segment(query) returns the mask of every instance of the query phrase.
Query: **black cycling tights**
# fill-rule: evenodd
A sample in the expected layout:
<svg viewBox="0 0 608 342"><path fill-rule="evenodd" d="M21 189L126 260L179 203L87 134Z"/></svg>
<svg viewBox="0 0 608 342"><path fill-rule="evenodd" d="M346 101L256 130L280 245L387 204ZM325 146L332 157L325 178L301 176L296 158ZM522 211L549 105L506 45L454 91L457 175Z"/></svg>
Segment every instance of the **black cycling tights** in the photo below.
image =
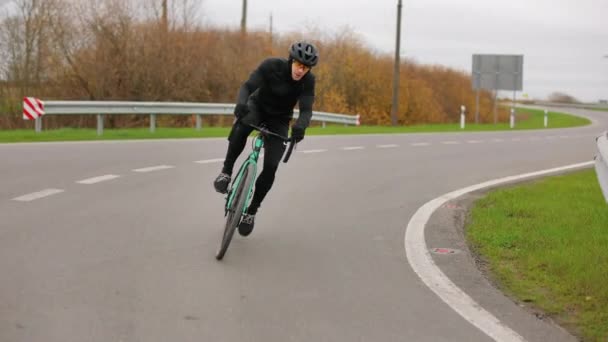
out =
<svg viewBox="0 0 608 342"><path fill-rule="evenodd" d="M254 195L247 213L255 214L264 198L271 188L274 181L276 172L286 147L280 139L272 137L268 137L265 141L264 148L264 156L263 169L256 181ZM253 129L237 122L233 127L229 137L229 145L222 172L231 175L235 162L244 149L247 142L247 138ZM270 130L279 134L286 136L288 132L288 126L283 124L278 125L267 125Z"/></svg>

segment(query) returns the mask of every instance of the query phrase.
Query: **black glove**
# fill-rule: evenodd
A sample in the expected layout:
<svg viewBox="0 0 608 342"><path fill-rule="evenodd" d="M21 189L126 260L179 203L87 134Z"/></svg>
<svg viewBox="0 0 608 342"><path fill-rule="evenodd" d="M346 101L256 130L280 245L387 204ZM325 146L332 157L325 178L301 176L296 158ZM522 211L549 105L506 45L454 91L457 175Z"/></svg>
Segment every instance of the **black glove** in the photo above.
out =
<svg viewBox="0 0 608 342"><path fill-rule="evenodd" d="M291 136L295 141L297 143L304 139L305 131L305 130L306 129L295 126L293 126L291 132Z"/></svg>
<svg viewBox="0 0 608 342"><path fill-rule="evenodd" d="M244 104L236 104L234 115L239 119L241 119L246 116L249 112L249 110L248 105Z"/></svg>

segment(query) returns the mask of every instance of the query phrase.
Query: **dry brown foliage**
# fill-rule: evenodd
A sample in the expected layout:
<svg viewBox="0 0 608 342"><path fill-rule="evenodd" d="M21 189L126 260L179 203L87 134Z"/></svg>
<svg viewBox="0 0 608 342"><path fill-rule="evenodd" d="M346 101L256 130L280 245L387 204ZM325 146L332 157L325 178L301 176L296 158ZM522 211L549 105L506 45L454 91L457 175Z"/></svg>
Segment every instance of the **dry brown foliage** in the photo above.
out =
<svg viewBox="0 0 608 342"><path fill-rule="evenodd" d="M321 56L319 67L314 69L317 79L315 110L360 115L363 124L389 125L392 98L393 56L373 52L349 29L330 35L315 30L302 34L271 35L266 32L249 32L244 36L237 27L233 30L211 28L192 24L197 21L192 15L196 2L192 0L181 0L180 8L173 12L183 15L169 17L169 25L163 25L159 4L145 0L17 0L18 12L0 18L0 110L0 129L31 127L32 122L24 122L21 117L21 98L27 95L47 100L107 100L202 102L234 103L239 86L265 57L285 57L289 44L296 38L306 38L318 44ZM458 122L462 104L472 112L475 107L475 94L471 89L470 74L440 66L419 65L409 61L403 61L401 65L398 124L403 125ZM51 116L45 119L45 127L93 127L96 121L92 116L69 117ZM107 116L107 127L130 127L145 125L147 116ZM482 123L493 121L491 94L482 91L480 105ZM159 119L159 125L174 126L189 126L193 124L192 117L164 116ZM206 119L205 125L224 125L230 122L229 118L215 117ZM507 112L500 112L501 119L507 120Z"/></svg>

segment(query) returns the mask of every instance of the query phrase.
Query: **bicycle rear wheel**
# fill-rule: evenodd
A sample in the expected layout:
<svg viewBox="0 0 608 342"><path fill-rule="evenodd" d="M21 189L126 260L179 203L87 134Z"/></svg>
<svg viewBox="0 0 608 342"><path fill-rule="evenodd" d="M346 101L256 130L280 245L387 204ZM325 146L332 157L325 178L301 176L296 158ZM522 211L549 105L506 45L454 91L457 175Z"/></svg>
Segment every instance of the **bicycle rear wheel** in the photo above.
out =
<svg viewBox="0 0 608 342"><path fill-rule="evenodd" d="M226 222L220 246L216 254L216 259L221 260L224 256L227 250L233 236L236 228L240 222L241 218L247 199L249 190L253 182L255 175L253 164L248 164L243 171L241 179L234 191L235 191L234 198L229 209L227 207L228 213L226 218Z"/></svg>

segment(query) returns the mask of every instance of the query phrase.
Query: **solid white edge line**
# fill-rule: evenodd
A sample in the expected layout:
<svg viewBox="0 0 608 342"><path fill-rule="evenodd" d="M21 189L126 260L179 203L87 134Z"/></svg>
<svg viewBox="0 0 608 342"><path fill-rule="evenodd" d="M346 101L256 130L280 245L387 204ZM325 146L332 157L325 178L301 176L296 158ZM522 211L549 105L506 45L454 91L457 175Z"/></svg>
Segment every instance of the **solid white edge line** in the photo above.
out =
<svg viewBox="0 0 608 342"><path fill-rule="evenodd" d="M138 172L149 172L168 169L174 168L174 166L168 165L160 165L158 166L146 167L144 168L134 169L131 171Z"/></svg>
<svg viewBox="0 0 608 342"><path fill-rule="evenodd" d="M27 202L46 197L56 194L64 192L64 190L60 189L54 189L50 188L52 189L46 189L41 191L28 194L14 198L13 199L14 201Z"/></svg>
<svg viewBox="0 0 608 342"><path fill-rule="evenodd" d="M121 177L118 175L107 174L109 175L94 177L78 181L75 183L89 185L111 180Z"/></svg>
<svg viewBox="0 0 608 342"><path fill-rule="evenodd" d="M410 220L406 229L404 241L405 252L410 265L423 282L449 306L464 318L487 335L497 341L524 341L523 337L502 323L493 315L484 309L449 279L434 262L426 244L424 231L427 223L434 211L448 201L459 197L465 194L485 188L534 177L549 175L554 173L586 167L594 165L594 161L591 161L529 173L492 180L451 192L443 195L426 203L416 211Z"/></svg>

